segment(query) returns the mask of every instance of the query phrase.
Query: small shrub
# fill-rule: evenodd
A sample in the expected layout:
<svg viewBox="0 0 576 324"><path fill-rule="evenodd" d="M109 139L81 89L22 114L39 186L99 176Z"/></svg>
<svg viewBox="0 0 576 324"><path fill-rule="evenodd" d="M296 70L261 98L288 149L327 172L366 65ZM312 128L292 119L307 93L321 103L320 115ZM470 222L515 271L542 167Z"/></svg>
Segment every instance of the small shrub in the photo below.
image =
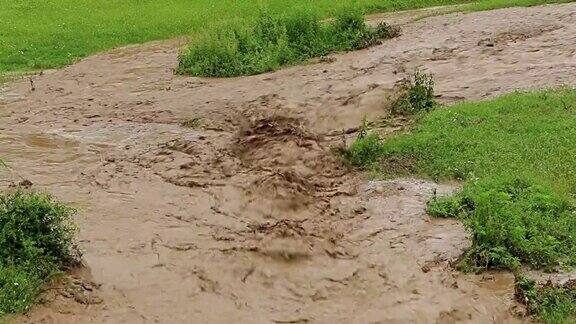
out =
<svg viewBox="0 0 576 324"><path fill-rule="evenodd" d="M517 301L525 305L529 315L532 315L546 323L552 323L556 324L565 323L574 323L576 320L576 282L572 281L564 285L555 285L550 282L542 286L538 286L535 281L521 275L517 275L515 285L515 296Z"/></svg>
<svg viewBox="0 0 576 324"><path fill-rule="evenodd" d="M379 39L386 39L398 37L401 35L401 31L399 27L395 26L393 26L385 22L380 22L376 27L375 33Z"/></svg>
<svg viewBox="0 0 576 324"><path fill-rule="evenodd" d="M472 233L472 246L465 254L460 265L462 269L467 271L494 268L506 268L515 269L524 263L536 268L552 269L559 266L571 266L576 265L576 232L576 220L574 208L562 197L550 190L521 179L511 178L512 179L489 180L468 183L461 192L451 197L435 198L427 205L430 215L438 217L459 217Z"/></svg>
<svg viewBox="0 0 576 324"><path fill-rule="evenodd" d="M332 23L322 23L319 17L309 12L300 12L287 16L274 16L268 13L262 13L252 26L248 26L232 23L208 31L193 39L188 49L180 55L177 73L199 76L222 77L257 74L275 70L283 66L299 63L315 57L320 57L329 53L362 48L376 44L383 39L392 37L398 34L398 30L384 23L375 28L369 27L360 11L348 10L338 14Z"/></svg>
<svg viewBox="0 0 576 324"><path fill-rule="evenodd" d="M417 70L413 77L402 80L398 83L396 97L393 101L391 107L392 114L397 115L412 115L421 112L427 112L433 109L437 104L434 95L434 81L432 75L426 74Z"/></svg>
<svg viewBox="0 0 576 324"><path fill-rule="evenodd" d="M55 201L49 195L17 190L17 191L0 195L0 317L6 314L25 311L34 300L43 284L54 274L78 261L73 245L74 228L71 223L71 218L75 211L71 208Z"/></svg>
<svg viewBox="0 0 576 324"><path fill-rule="evenodd" d="M347 49L356 49L363 48L369 45L372 39L375 35L374 30L370 29L366 24L363 16L360 12L353 10L349 11L347 10L337 14L335 22L332 26L332 34L335 38L333 40L335 44L332 46L340 46L342 50Z"/></svg>
<svg viewBox="0 0 576 324"><path fill-rule="evenodd" d="M369 124L365 118L359 130L356 138L352 144L341 152L343 157L346 162L353 166L366 168L373 165L379 161L381 154L381 150L382 142L378 133L369 130Z"/></svg>

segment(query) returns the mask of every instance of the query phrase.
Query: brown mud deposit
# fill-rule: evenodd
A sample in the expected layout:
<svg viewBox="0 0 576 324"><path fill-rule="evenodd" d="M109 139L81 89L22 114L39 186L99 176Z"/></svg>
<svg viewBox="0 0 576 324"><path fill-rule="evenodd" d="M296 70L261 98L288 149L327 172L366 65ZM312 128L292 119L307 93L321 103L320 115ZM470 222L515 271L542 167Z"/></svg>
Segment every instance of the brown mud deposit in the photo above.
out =
<svg viewBox="0 0 576 324"><path fill-rule="evenodd" d="M259 76L228 79L203 79L173 76L179 44L173 41L126 48L88 58L68 68L34 77L34 92L27 81L11 84L0 93L0 154L13 168L3 183L29 178L37 189L47 190L78 207L79 240L90 277L77 284L90 291L87 301L68 291L37 306L20 320L49 323L131 323L150 322L173 323L302 323L511 322L512 291L512 275L465 276L450 269L449 263L468 245L465 231L456 221L428 219L424 203L434 188L443 192L451 189L415 179L364 182L345 168L329 148L342 142L341 133L358 126L363 117L374 118L386 115L385 100L396 82L419 68L434 73L440 100L480 99L511 91L576 83L576 5L570 4L433 17L403 26L402 36L370 49L332 56L327 62L291 68ZM195 118L192 127L181 127L182 122Z"/></svg>

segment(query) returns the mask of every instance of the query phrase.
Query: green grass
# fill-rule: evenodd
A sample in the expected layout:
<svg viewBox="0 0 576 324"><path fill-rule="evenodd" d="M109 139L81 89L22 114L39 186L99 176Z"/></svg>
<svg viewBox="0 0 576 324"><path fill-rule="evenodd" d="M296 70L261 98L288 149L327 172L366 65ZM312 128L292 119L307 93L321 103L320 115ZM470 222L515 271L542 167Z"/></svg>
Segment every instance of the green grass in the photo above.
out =
<svg viewBox="0 0 576 324"><path fill-rule="evenodd" d="M472 245L461 258L458 267L464 271L482 271L487 269L504 268L519 271L521 265L547 270L573 269L576 265L576 158L576 90L567 88L527 93L513 93L491 100L479 102L467 102L415 115L415 123L410 131L382 141L375 132L363 131L344 155L351 164L376 170L388 176L414 175L440 180L464 180L463 189L449 197L433 197L428 203L428 214L437 217L455 217L461 220L472 234ZM531 281L519 281L523 291L522 299L531 313L547 323L572 323L576 316L576 287L537 286Z"/></svg>
<svg viewBox="0 0 576 324"><path fill-rule="evenodd" d="M529 265L534 268L552 270L559 268L572 267L576 265L576 210L570 202L547 187L536 184L529 180L518 179L512 176L478 180L469 180L462 191L450 197L433 198L428 204L428 211L431 216L440 217L455 217L461 220L472 233L472 245L463 256L459 265L460 269L468 272L496 268L519 269L521 264Z"/></svg>
<svg viewBox="0 0 576 324"><path fill-rule="evenodd" d="M570 89L553 91L543 91L531 93L516 93L505 95L493 100L478 102L466 102L442 109L438 109L422 117L410 133L397 136L387 141L382 148L383 156L413 160L410 172L429 176L437 180L479 178L498 178L512 176L525 179L532 179L543 185L548 186L568 198L572 198L576 193L576 151L576 90Z"/></svg>
<svg viewBox="0 0 576 324"><path fill-rule="evenodd" d="M348 8L338 13L332 22L323 23L320 17L309 11L299 11L281 16L262 12L252 27L234 22L203 33L200 37L193 39L188 49L180 56L177 73L211 77L224 77L257 74L275 70L283 66L299 63L334 52L345 51L363 48L379 43L380 40L396 36L398 31L384 22L373 28L365 23L362 12Z"/></svg>
<svg viewBox="0 0 576 324"><path fill-rule="evenodd" d="M370 132L370 124L365 117L356 137L356 139L350 147L344 149L340 148L337 153L339 153L346 163L352 166L358 167L373 166L378 162L381 156L381 136L376 132Z"/></svg>
<svg viewBox="0 0 576 324"><path fill-rule="evenodd" d="M521 275L516 275L515 293L516 299L527 307L528 312L546 323L557 324L567 324L576 322L576 291L575 282L569 283L563 286L555 285L548 283L542 286L538 286L534 281Z"/></svg>
<svg viewBox="0 0 576 324"><path fill-rule="evenodd" d="M419 115L411 131L382 141L370 133L358 137L348 150L355 156L356 165L367 167L377 166L378 170L388 175L416 175L442 181L454 179L465 181L464 189L452 197L432 199L429 204L430 215L442 217L459 217L473 234L473 245L466 253L461 264L464 269L473 270L500 267L515 269L522 263L537 268L551 269L576 266L576 158L576 96L576 89L562 89L560 90L509 94L490 101L463 103Z"/></svg>
<svg viewBox="0 0 576 324"><path fill-rule="evenodd" d="M12 192L0 194L0 319L7 314L26 311L35 300L42 287L51 277L77 261L74 255L72 245L74 228L71 224L71 220L74 210L56 201L48 195L18 190Z"/></svg>
<svg viewBox="0 0 576 324"><path fill-rule="evenodd" d="M233 20L255 20L261 8L275 14L292 12L296 10L306 9L323 18L330 17L343 8L353 5L366 12L388 11L463 3L468 0L343 0L339 1L327 0L224 0L220 1L198 0L85 0L80 2L72 0L45 0L41 1L21 0L0 0L0 74L10 71L26 71L59 67L72 63L77 59L101 51L122 45L161 39L198 32L203 33L204 28L220 21ZM486 0L467 10L486 9L496 6L531 5L553 1L539 0Z"/></svg>

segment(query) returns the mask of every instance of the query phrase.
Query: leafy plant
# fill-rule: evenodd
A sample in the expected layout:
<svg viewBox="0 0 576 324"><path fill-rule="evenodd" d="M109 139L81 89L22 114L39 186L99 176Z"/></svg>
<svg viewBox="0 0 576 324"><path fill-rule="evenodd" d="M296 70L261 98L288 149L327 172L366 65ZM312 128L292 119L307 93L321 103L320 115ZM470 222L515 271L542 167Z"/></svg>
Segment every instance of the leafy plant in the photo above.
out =
<svg viewBox="0 0 576 324"><path fill-rule="evenodd" d="M56 201L50 195L19 190L0 195L0 317L6 314L25 311L34 301L42 286L51 276L65 268L78 262L77 254L73 245L74 227L71 223L71 218L75 210Z"/></svg>
<svg viewBox="0 0 576 324"><path fill-rule="evenodd" d="M434 95L434 81L432 75L426 74L419 71L416 71L412 77L400 81L397 86L397 94L391 105L391 112L395 115L412 115L421 112L427 112L433 109L437 104Z"/></svg>

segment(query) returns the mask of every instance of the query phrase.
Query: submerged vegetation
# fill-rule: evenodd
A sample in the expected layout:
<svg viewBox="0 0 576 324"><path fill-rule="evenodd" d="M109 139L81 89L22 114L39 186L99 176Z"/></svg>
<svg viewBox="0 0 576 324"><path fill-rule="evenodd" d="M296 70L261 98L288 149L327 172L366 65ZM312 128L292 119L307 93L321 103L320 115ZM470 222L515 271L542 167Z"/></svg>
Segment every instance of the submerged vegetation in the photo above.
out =
<svg viewBox="0 0 576 324"><path fill-rule="evenodd" d="M200 117L192 117L190 118L185 120L180 123L181 126L187 128L198 128L201 124L202 121Z"/></svg>
<svg viewBox="0 0 576 324"><path fill-rule="evenodd" d="M73 237L75 230L71 222L71 218L75 210L56 201L49 195L20 190L0 194L0 318L7 314L25 311L34 301L43 285L54 275L77 262L78 257L73 244Z"/></svg>
<svg viewBox="0 0 576 324"><path fill-rule="evenodd" d="M192 41L190 46L180 57L177 72L197 76L222 77L256 74L275 70L283 66L299 63L315 57L319 57L335 52L364 48L378 43L380 40L396 36L399 30L383 22L375 27L368 27L361 12L348 9L337 14L332 22L322 23L320 17L309 11L303 11L284 16L274 16L269 13L262 13L251 28L241 24L230 24L208 31Z"/></svg>

